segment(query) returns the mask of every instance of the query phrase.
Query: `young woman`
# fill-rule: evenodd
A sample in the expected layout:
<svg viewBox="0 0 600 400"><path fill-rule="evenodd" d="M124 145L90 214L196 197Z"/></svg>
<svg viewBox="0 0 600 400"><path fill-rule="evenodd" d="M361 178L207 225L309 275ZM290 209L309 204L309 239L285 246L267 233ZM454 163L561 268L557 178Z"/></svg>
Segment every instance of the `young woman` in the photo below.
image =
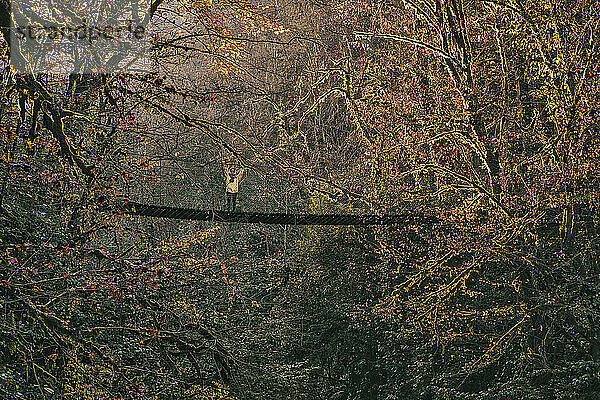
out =
<svg viewBox="0 0 600 400"><path fill-rule="evenodd" d="M226 188L227 204L226 211L235 211L236 201L237 196L239 189L239 184L242 178L244 171L243 169L236 166L226 165L225 168Z"/></svg>

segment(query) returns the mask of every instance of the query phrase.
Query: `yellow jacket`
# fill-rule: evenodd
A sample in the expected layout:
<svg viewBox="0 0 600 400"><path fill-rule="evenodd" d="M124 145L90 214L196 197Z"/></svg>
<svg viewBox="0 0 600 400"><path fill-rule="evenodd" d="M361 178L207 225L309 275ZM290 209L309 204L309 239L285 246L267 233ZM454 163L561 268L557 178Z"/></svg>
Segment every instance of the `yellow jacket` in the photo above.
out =
<svg viewBox="0 0 600 400"><path fill-rule="evenodd" d="M226 193L238 193L239 187L239 183L241 180L244 173L244 169L238 169L240 170L234 168L234 171L230 168L225 167L226 187Z"/></svg>

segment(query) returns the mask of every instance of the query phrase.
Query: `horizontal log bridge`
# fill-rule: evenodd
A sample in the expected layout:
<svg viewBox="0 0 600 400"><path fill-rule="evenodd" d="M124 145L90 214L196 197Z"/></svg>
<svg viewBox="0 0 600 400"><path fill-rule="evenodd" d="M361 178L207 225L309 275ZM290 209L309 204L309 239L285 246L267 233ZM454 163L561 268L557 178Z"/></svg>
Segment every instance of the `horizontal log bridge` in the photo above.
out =
<svg viewBox="0 0 600 400"><path fill-rule="evenodd" d="M230 212L213 210L200 210L185 208L147 205L134 202L126 202L120 208L120 213L132 215L189 220L223 222L254 223L288 225L389 225L400 224L404 225L423 224L434 224L440 221L437 217L417 214L383 215L329 215L307 214Z"/></svg>

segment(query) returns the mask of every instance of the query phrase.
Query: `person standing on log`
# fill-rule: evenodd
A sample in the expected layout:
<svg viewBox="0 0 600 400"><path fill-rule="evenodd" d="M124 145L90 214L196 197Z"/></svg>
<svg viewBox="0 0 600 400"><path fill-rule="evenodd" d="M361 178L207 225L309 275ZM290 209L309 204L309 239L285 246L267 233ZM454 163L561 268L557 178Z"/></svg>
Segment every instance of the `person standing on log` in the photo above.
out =
<svg viewBox="0 0 600 400"><path fill-rule="evenodd" d="M227 204L226 211L234 212L235 211L237 195L239 190L239 184L241 181L244 173L244 169L239 167L235 165L225 165L226 191L227 200Z"/></svg>

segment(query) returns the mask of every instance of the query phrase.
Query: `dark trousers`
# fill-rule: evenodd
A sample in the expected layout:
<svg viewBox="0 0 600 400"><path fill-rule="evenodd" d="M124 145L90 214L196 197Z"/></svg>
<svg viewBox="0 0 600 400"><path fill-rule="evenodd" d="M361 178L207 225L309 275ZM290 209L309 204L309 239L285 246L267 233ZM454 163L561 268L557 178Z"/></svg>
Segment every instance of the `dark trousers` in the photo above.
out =
<svg viewBox="0 0 600 400"><path fill-rule="evenodd" d="M227 192L227 204L226 211L231 211L231 212L235 211L236 201L237 193L231 193Z"/></svg>

